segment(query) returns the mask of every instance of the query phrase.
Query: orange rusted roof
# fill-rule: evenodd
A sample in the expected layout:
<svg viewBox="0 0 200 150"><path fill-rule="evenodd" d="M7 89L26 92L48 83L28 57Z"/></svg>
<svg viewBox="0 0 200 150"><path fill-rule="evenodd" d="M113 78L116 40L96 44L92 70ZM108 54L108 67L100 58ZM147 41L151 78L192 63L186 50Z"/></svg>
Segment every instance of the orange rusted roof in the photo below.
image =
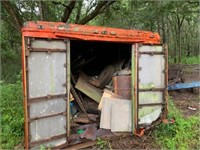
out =
<svg viewBox="0 0 200 150"><path fill-rule="evenodd" d="M71 24L67 24L60 22L54 22L34 21L30 21L32 22L28 22L24 23L24 27L22 29L22 34L25 36L33 37L50 38L65 38L81 40L94 41L104 41L111 42L130 43L134 43L139 42L137 43L152 44L160 44L160 37L158 33L154 33L149 31L135 30L130 30L114 28L95 26L83 25Z"/></svg>

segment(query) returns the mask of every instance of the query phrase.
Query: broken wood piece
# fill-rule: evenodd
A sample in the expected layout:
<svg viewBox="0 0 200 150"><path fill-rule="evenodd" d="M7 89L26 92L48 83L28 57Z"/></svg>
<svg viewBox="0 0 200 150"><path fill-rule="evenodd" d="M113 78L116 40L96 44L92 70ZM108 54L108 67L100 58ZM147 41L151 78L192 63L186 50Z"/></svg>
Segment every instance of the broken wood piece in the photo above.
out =
<svg viewBox="0 0 200 150"><path fill-rule="evenodd" d="M73 95L72 95L70 91L70 101L73 101L74 99Z"/></svg>
<svg viewBox="0 0 200 150"><path fill-rule="evenodd" d="M107 97L108 98L120 98L122 97L118 95L107 89L104 89L104 93L103 94L100 102L98 108L100 110L102 110L102 105L103 99Z"/></svg>
<svg viewBox="0 0 200 150"><path fill-rule="evenodd" d="M90 83L94 85L95 86L102 88L103 88L110 82L115 71L115 67L111 65L110 65L106 67L105 67L98 77L99 78L92 78L90 81Z"/></svg>
<svg viewBox="0 0 200 150"><path fill-rule="evenodd" d="M100 116L92 114L87 114L87 116L84 114L79 114L75 119L74 117L74 122L79 123L90 123L91 121L96 122L98 117ZM88 118L89 116L89 120Z"/></svg>
<svg viewBox="0 0 200 150"><path fill-rule="evenodd" d="M89 120L96 121L98 120L96 119L100 116L99 115L91 114L87 114L87 116L91 119ZM84 114L79 114L78 117L85 117L86 119L86 115Z"/></svg>
<svg viewBox="0 0 200 150"><path fill-rule="evenodd" d="M75 88L77 89L92 99L99 103L101 99L102 95L102 91L96 87L88 83L89 78L88 77L87 75L82 72L81 72L77 83L76 84Z"/></svg>
<svg viewBox="0 0 200 150"><path fill-rule="evenodd" d="M91 141L87 142L79 144L74 145L66 148L66 150L76 150L86 148L92 146L94 146L96 143L96 141Z"/></svg>
<svg viewBox="0 0 200 150"><path fill-rule="evenodd" d="M74 89L73 85L71 85L71 90L70 90L72 94L75 98L75 100L77 103L82 112L84 112L87 116L87 113L82 101L81 100L79 96L76 92L75 87Z"/></svg>

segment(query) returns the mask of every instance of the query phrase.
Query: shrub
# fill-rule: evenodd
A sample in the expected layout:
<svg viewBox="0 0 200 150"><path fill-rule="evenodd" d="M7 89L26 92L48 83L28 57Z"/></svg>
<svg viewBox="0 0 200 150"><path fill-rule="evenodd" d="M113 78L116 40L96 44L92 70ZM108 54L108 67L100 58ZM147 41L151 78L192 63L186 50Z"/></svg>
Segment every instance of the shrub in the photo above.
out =
<svg viewBox="0 0 200 150"><path fill-rule="evenodd" d="M21 82L18 82L14 84L9 84L1 83L1 107L0 111L1 115L1 130L0 134L1 138L1 149L10 149L14 147L17 144L21 142L22 142L23 132L23 121L24 123L23 114L23 106L22 93L22 89Z"/></svg>

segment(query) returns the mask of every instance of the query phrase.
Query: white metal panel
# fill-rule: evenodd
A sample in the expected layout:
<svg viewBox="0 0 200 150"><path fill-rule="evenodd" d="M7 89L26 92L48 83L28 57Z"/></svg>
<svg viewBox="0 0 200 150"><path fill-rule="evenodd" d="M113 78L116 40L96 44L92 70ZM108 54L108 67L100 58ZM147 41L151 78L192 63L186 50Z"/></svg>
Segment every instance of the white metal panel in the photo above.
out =
<svg viewBox="0 0 200 150"><path fill-rule="evenodd" d="M55 116L47 118L40 119L32 121L30 124L31 141L35 141L51 137L56 135L60 135L66 133L66 116L62 115L57 115L59 116Z"/></svg>
<svg viewBox="0 0 200 150"><path fill-rule="evenodd" d="M163 92L154 92L150 91L148 92L139 92L139 104L146 104L155 103L159 103L163 102Z"/></svg>
<svg viewBox="0 0 200 150"><path fill-rule="evenodd" d="M165 67L165 60L163 56L164 55L153 55L153 56L145 54L141 55L139 59L139 67L141 67L141 70L139 72L139 88L142 89L160 88L163 88L165 86L164 83L164 79L165 75L163 71Z"/></svg>
<svg viewBox="0 0 200 150"><path fill-rule="evenodd" d="M44 116L53 114L61 112L65 112L66 110L66 100L65 100L62 98L56 98L56 99L37 102L36 103L32 103L30 106L30 116L31 118L39 116Z"/></svg>
<svg viewBox="0 0 200 150"><path fill-rule="evenodd" d="M139 124L145 124L149 125L150 124L154 121L159 118L159 117L162 112L162 106L153 106L149 107L144 107L139 109Z"/></svg>
<svg viewBox="0 0 200 150"><path fill-rule="evenodd" d="M51 147L58 146L66 142L66 137L62 138L49 142L46 142L42 144L34 146L30 149L34 150L41 150L43 146L44 147Z"/></svg>
<svg viewBox="0 0 200 150"><path fill-rule="evenodd" d="M139 49L140 52L162 52L163 51L162 46L158 45L142 45Z"/></svg>
<svg viewBox="0 0 200 150"><path fill-rule="evenodd" d="M49 40L36 39L34 40L32 40L31 45L32 48L38 48L53 49L66 49L66 43L62 40L58 41L60 40L51 40L47 41Z"/></svg>
<svg viewBox="0 0 200 150"><path fill-rule="evenodd" d="M50 53L42 52L31 52L29 58L28 56L29 74L29 96L30 98L51 95L62 94L66 93L66 88L62 85L66 83L66 67L65 69L64 65L66 62L66 53L59 53L53 52L49 54Z"/></svg>

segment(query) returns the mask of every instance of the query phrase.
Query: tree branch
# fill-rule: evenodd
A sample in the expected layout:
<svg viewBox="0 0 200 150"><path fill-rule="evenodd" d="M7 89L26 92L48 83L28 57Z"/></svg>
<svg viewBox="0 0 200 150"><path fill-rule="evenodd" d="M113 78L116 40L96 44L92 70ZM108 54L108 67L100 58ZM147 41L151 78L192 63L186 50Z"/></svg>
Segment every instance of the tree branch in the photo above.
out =
<svg viewBox="0 0 200 150"><path fill-rule="evenodd" d="M70 15L72 12L72 11L74 8L76 1L75 0L71 0L67 6L66 6L62 20L62 22L67 22L68 18L69 20Z"/></svg>
<svg viewBox="0 0 200 150"><path fill-rule="evenodd" d="M19 12L16 11L17 7L16 6L12 6L11 2L9 1L1 1L2 4L7 12L10 16L14 22L14 23L16 26L18 31L21 32L21 29L23 25L23 21L19 13Z"/></svg>
<svg viewBox="0 0 200 150"><path fill-rule="evenodd" d="M78 4L77 8L78 6L77 11L75 22L76 23L78 23L80 19L81 11L83 5L83 1L79 1Z"/></svg>
<svg viewBox="0 0 200 150"><path fill-rule="evenodd" d="M112 4L117 0L112 1L114 0L109 0L111 1L101 1L99 2L94 10L95 11L93 11L88 15L82 19L79 23L80 24L85 24L94 18L99 14L103 12L105 10Z"/></svg>
<svg viewBox="0 0 200 150"><path fill-rule="evenodd" d="M39 3L39 8L40 14L40 18L43 22L44 18L44 12L43 5L44 5L42 0L41 0L37 3Z"/></svg>

